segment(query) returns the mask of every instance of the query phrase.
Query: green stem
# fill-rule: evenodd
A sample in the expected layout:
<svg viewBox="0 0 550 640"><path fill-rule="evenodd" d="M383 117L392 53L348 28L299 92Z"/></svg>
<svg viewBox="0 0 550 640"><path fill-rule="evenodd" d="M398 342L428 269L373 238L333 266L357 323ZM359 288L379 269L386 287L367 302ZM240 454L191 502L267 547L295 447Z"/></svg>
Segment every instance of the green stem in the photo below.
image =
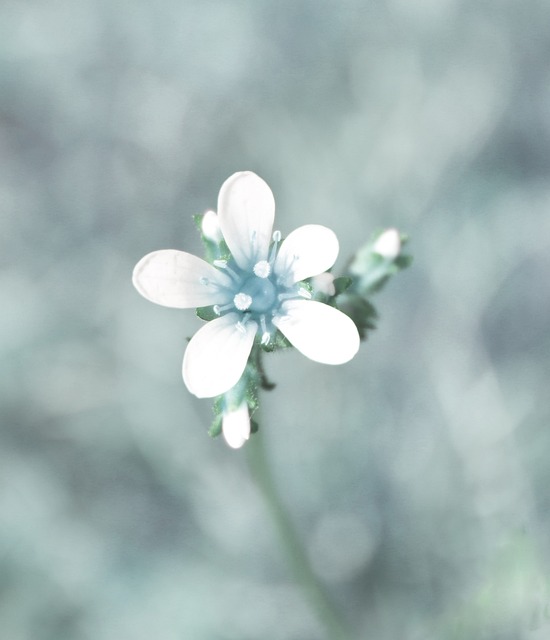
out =
<svg viewBox="0 0 550 640"><path fill-rule="evenodd" d="M251 360L254 364L259 378L259 384L261 388L267 391L270 391L274 389L276 385L268 380L263 364L263 352L260 346L256 344L252 350L251 356Z"/></svg>
<svg viewBox="0 0 550 640"><path fill-rule="evenodd" d="M274 479L270 471L269 462L266 454L261 431L252 437L245 447L247 451L249 467L254 478L263 495L266 504L270 512L291 569L294 573L295 578L302 588L310 604L327 631L327 637L336 640L346 640L351 639L352 635L347 625L341 618L324 588L313 571L306 552L295 530L285 507L278 493Z"/></svg>

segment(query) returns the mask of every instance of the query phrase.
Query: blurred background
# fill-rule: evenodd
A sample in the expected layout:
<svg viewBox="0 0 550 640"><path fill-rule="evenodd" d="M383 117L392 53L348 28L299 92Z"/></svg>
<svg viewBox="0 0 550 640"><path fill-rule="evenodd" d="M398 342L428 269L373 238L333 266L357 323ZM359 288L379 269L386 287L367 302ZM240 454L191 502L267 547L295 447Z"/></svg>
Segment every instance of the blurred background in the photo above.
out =
<svg viewBox="0 0 550 640"><path fill-rule="evenodd" d="M1 416L0 439L0 638L8 640L257 640L322 640L329 638L292 575L262 496L249 472L245 454L207 436L212 406L189 395L180 378L185 341L201 325L192 312L160 308L142 299L130 285L132 267L146 253L163 247L202 252L191 216L216 206L218 187L235 170L254 170L273 187L282 234L306 222L324 224L335 230L342 244L337 272L374 230L394 225L410 235L414 266L394 279L374 301L382 318L354 361L338 368L319 365L292 351L267 358L265 367L278 388L264 396L262 432L275 479L316 573L359 638L379 640L544 640L550 637L549 293L550 251L550 4L541 0L379 0L234 0L132 0L4 0L0 8L0 290Z"/></svg>

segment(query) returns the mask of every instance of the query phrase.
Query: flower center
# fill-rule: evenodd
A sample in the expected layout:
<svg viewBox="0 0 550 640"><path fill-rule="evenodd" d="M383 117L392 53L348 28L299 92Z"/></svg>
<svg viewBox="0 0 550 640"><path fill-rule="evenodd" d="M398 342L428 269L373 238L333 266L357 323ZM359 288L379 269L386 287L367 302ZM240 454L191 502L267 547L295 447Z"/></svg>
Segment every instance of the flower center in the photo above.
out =
<svg viewBox="0 0 550 640"><path fill-rule="evenodd" d="M252 276L245 281L234 298L234 303L236 308L241 311L248 310L260 313L266 312L272 308L277 298L277 293L275 285L269 279L265 277Z"/></svg>

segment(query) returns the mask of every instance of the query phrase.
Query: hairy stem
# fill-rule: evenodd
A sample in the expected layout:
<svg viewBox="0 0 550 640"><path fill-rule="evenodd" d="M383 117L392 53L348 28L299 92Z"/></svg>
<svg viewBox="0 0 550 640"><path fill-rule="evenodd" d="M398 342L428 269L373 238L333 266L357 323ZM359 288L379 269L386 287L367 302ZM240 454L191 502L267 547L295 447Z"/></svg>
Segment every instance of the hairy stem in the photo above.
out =
<svg viewBox="0 0 550 640"><path fill-rule="evenodd" d="M263 443L263 437L261 432L256 434L246 445L249 467L254 478L263 495L266 504L270 512L290 567L296 580L302 588L313 610L326 629L327 637L333 640L350 640L353 636L312 569L306 551L295 530L288 513L279 494L273 477L270 471L269 463Z"/></svg>

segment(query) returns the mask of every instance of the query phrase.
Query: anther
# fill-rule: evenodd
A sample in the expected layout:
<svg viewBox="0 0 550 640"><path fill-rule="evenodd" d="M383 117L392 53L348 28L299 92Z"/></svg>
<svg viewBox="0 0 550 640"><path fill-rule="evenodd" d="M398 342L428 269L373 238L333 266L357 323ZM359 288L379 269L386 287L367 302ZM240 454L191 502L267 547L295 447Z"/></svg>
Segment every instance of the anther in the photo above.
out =
<svg viewBox="0 0 550 640"><path fill-rule="evenodd" d="M268 261L263 260L256 263L253 268L253 271L256 276L262 278L266 278L270 275L271 271L271 266Z"/></svg>
<svg viewBox="0 0 550 640"><path fill-rule="evenodd" d="M239 292L234 296L233 301L234 305L238 310L243 311L247 310L251 305L253 300L251 296L243 292Z"/></svg>

